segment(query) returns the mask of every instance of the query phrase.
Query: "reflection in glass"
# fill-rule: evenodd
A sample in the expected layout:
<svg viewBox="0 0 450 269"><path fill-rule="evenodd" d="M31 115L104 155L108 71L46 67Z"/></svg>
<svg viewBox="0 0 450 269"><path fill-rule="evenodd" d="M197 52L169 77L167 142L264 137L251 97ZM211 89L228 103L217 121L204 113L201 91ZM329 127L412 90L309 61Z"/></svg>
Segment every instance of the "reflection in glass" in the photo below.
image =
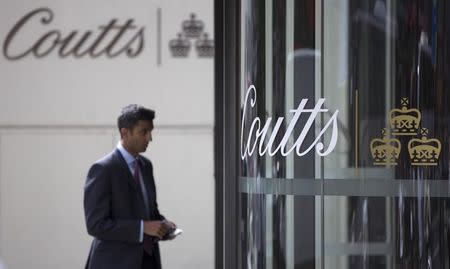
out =
<svg viewBox="0 0 450 269"><path fill-rule="evenodd" d="M313 150L304 156L273 154L250 154L240 159L240 200L241 268L449 268L449 231L450 77L450 4L445 1L401 0L355 0L323 1L301 0L271 1L241 0L241 131L245 140L254 127L249 143L254 145L267 119L272 118L265 141L256 144L268 145L271 132L278 132L272 144L279 145L294 110L303 99L309 99L306 108L312 108L319 98L325 98L326 114L316 118L315 125L308 131L304 145L310 145L334 112L338 110L339 141L333 152L322 159ZM308 119L308 112L298 118L288 145L292 146ZM255 102L251 109L244 111L246 93L251 84L257 91L251 98ZM323 139L324 145L330 141L331 133L327 132ZM280 116L286 120L277 126L276 121ZM259 125L253 123L256 117L260 119Z"/></svg>

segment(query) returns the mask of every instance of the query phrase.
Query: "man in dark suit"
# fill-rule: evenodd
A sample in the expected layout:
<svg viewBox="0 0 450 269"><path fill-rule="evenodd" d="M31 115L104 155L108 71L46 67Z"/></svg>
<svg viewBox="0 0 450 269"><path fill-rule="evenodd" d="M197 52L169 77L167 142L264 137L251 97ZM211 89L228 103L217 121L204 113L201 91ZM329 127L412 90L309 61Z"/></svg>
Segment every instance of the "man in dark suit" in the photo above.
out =
<svg viewBox="0 0 450 269"><path fill-rule="evenodd" d="M88 173L84 191L84 207L86 224L88 233L94 237L85 269L160 269L161 265L158 240L170 237L169 232L176 228L175 224L165 219L158 210L152 164L149 160L138 153L146 151L148 144L152 139L154 111L137 105L129 105L123 109L117 121L121 139L114 151L93 164Z"/></svg>

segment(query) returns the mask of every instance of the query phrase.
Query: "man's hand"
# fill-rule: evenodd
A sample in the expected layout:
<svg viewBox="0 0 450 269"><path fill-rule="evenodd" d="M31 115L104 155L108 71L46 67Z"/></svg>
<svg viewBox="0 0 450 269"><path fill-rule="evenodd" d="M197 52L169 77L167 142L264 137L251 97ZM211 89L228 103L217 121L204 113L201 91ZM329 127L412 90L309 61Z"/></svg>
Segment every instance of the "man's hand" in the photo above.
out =
<svg viewBox="0 0 450 269"><path fill-rule="evenodd" d="M164 223L168 226L170 230L173 230L177 228L176 224L175 224L172 222L168 220L163 220Z"/></svg>
<svg viewBox="0 0 450 269"><path fill-rule="evenodd" d="M163 220L164 224L168 227L168 233L164 236L162 240L171 240L175 238L177 236L173 236L172 234L175 230L177 228L176 224L166 219L167 220Z"/></svg>
<svg viewBox="0 0 450 269"><path fill-rule="evenodd" d="M170 228L164 221L144 221L144 232L145 234L157 237L160 239L162 239L166 233L167 233Z"/></svg>

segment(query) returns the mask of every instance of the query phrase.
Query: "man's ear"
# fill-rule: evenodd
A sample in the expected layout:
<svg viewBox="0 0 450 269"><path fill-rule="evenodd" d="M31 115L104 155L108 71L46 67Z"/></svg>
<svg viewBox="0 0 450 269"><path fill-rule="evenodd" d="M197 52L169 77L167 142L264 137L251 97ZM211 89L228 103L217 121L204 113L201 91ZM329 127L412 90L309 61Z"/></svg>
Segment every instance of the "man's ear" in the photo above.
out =
<svg viewBox="0 0 450 269"><path fill-rule="evenodd" d="M120 131L121 138L123 138L127 135L125 134L128 134L129 130L126 128L121 128Z"/></svg>

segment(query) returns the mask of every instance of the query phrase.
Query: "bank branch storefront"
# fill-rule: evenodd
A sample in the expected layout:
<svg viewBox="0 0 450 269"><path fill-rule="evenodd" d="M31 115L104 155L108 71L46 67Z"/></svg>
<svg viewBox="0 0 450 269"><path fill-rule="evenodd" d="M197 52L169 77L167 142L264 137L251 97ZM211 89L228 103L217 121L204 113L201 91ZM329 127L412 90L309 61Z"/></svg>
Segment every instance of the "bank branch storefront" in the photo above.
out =
<svg viewBox="0 0 450 269"><path fill-rule="evenodd" d="M222 237L218 237L220 255L217 260L219 268L382 268L450 268L450 159L450 4L446 1L398 0L301 0L242 0L238 1L216 1L216 32L222 30L224 34L216 39L218 56L216 66L216 94L218 98L216 117L219 132L216 147L222 169L217 170L223 187L221 209Z"/></svg>

